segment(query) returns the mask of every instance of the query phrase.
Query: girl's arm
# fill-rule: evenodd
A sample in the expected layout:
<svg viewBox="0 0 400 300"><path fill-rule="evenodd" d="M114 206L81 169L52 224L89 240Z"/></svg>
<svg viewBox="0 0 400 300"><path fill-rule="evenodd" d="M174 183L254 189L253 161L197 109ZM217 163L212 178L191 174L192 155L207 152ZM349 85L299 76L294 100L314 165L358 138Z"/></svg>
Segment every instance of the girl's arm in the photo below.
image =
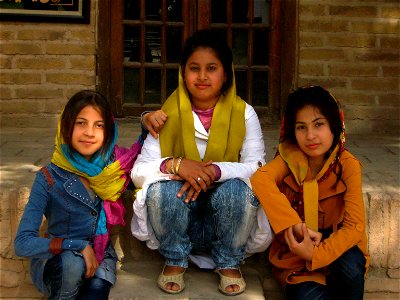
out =
<svg viewBox="0 0 400 300"><path fill-rule="evenodd" d="M43 174L39 172L36 177L34 182L32 188L27 205L25 207L24 212L20 221L17 233L14 242L14 248L16 256L35 258L50 258L54 255L49 250L51 238L39 237L39 232L49 199L49 195L47 191L47 184ZM79 251L83 250L88 244L88 242L84 240L75 240L65 239L62 243L62 249L67 249Z"/></svg>
<svg viewBox="0 0 400 300"><path fill-rule="evenodd" d="M253 190L264 209L272 228L275 233L279 233L292 226L302 222L296 211L292 208L290 203L284 194L280 192L278 187L285 177L289 174L289 170L286 164L279 155L267 164L257 170L250 180Z"/></svg>
<svg viewBox="0 0 400 300"><path fill-rule="evenodd" d="M358 160L353 157L348 157L348 158L341 160L342 168L342 180L347 188L344 197L344 214L342 226L337 232L333 232L329 237L321 242L319 246L315 247L312 258L312 262L309 268L313 270L326 266L330 264L348 250L359 243L365 236L365 211L362 193L362 175L361 166Z"/></svg>
<svg viewBox="0 0 400 300"><path fill-rule="evenodd" d="M160 166L162 162L165 158L161 158L161 152L159 140L150 135L148 135L144 142L141 152L138 156L132 169L131 173L131 177L134 184L137 188L142 187L145 181L148 179L159 177L164 177L168 178L169 174L165 174L160 171Z"/></svg>
<svg viewBox="0 0 400 300"><path fill-rule="evenodd" d="M225 181L232 178L243 178L248 179L260 166L265 164L265 148L262 131L258 117L253 107L247 104L246 105L246 113L245 118L246 132L243 144L240 153L240 162L236 163L232 162L214 162L221 170L221 178L217 181Z"/></svg>

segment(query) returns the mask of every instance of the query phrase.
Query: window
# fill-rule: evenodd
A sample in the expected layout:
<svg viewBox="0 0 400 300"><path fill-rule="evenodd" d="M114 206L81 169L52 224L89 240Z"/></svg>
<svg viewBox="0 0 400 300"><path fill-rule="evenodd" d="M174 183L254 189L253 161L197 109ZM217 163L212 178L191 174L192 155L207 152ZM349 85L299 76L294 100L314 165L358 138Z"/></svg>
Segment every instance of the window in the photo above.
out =
<svg viewBox="0 0 400 300"><path fill-rule="evenodd" d="M285 1L275 0L111 0L99 1L99 19L105 21L99 22L99 89L111 99L115 115L119 117L126 116L138 116L142 111L159 108L177 86L179 65L182 46L187 37L196 30L204 28L212 28L221 32L226 38L233 51L237 92L242 98L255 107L258 113L277 114L280 108L281 70L282 11Z"/></svg>

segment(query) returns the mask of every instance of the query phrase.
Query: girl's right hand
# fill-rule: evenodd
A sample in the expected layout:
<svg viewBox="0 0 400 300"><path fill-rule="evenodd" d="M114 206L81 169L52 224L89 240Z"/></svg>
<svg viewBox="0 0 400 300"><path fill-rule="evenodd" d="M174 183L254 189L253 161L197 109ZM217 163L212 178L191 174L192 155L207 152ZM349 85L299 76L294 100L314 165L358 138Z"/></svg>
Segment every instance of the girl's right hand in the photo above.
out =
<svg viewBox="0 0 400 300"><path fill-rule="evenodd" d="M312 258L315 245L310 236L307 229L308 229L304 223L301 223L301 227L303 234L304 239L300 242L296 239L293 231L294 227L295 226L291 226L287 228L284 232L284 237L287 244L291 252L304 259L308 261L312 261Z"/></svg>
<svg viewBox="0 0 400 300"><path fill-rule="evenodd" d="M162 128L167 120L167 115L161 110L156 110L158 111L149 112L143 115L141 121L143 125L155 139L158 137L158 133Z"/></svg>
<svg viewBox="0 0 400 300"><path fill-rule="evenodd" d="M320 243L322 239L322 233L318 232L312 230L307 227L307 230L310 237L314 244L314 246L318 246Z"/></svg>
<svg viewBox="0 0 400 300"><path fill-rule="evenodd" d="M97 269L99 265L99 264L95 256L95 254L93 248L89 245L87 245L81 252L84 257L86 268L85 278L89 278L94 276L95 272Z"/></svg>

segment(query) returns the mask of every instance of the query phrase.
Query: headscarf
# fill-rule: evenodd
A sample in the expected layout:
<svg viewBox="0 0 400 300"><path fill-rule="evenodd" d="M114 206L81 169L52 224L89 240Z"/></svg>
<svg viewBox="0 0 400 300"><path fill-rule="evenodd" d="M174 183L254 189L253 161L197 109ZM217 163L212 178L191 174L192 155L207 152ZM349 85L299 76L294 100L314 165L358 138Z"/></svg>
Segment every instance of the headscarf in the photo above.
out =
<svg viewBox="0 0 400 300"><path fill-rule="evenodd" d="M55 141L55 150L52 157L52 163L65 170L87 179L92 189L103 201L97 225L96 233L94 237L94 249L97 260L101 262L104 257L106 247L109 240L109 232L112 226L117 225L125 225L124 217L125 208L122 202L121 196L130 182L130 178L128 173L132 168L135 160L140 152L144 140L142 136L132 145L130 149L119 147L116 143L118 136L118 127L114 120L114 135L110 146L106 150L104 155L98 151L93 155L89 162L82 155L75 151L71 151L62 138L60 129L61 117L58 124L58 129Z"/></svg>
<svg viewBox="0 0 400 300"><path fill-rule="evenodd" d="M338 100L333 95L329 93L331 97L335 100L340 117L342 126L338 144L334 147L319 173L315 177L310 180L305 180L306 178L309 166L307 156L299 147L297 143L295 144L286 139L287 135L284 131L285 120L283 119L282 121L278 151L282 158L286 162L294 177L297 183L300 187L300 191L303 195L304 210L305 222L307 226L313 230L318 231L318 199L319 193L317 184L327 178L331 172L338 164L340 154L344 151L345 137L344 113Z"/></svg>
<svg viewBox="0 0 400 300"><path fill-rule="evenodd" d="M225 94L221 94L214 109L211 126L209 130L209 136L204 161L212 160L216 162L226 161L235 162L239 161L239 155L243 142L245 134L245 114L246 102L236 95L236 87L234 77L232 85ZM179 156L198 161L201 161L195 140L195 131L192 107L187 89L184 83L181 68L179 71L179 83L178 87L171 95L162 106L162 110L168 114L168 121L164 126L160 133L160 142L162 157Z"/></svg>

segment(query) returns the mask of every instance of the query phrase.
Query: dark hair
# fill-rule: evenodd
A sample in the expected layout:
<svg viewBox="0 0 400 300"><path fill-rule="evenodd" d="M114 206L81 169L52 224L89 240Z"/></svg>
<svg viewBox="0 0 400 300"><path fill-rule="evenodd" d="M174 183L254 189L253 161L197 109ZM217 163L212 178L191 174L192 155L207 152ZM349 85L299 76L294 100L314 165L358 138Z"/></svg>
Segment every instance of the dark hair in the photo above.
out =
<svg viewBox="0 0 400 300"><path fill-rule="evenodd" d="M210 29L203 29L196 32L186 40L182 52L181 60L180 64L183 72L184 72L186 63L189 58L192 54L195 51L199 48L208 48L212 49L219 60L220 60L226 74L226 80L222 86L221 91L223 93L227 91L232 85L233 79L233 73L232 69L233 55L231 50L228 44L227 45L226 37L219 33Z"/></svg>
<svg viewBox="0 0 400 300"><path fill-rule="evenodd" d="M340 109L339 105L333 96L326 90L319 86L308 87L300 88L290 94L289 94L284 115L284 124L282 141L288 140L293 143L297 144L295 133L295 129L296 115L298 111L308 105L318 108L320 112L327 120L329 124L331 132L334 134L333 144L332 145L331 150L339 143L340 135L343 129L342 122L340 115Z"/></svg>
<svg viewBox="0 0 400 300"><path fill-rule="evenodd" d="M75 151L72 146L72 135L76 119L80 111L85 107L90 105L99 109L104 120L104 140L103 145L100 150L101 155L105 155L112 142L112 140L115 134L113 115L109 104L105 97L96 91L88 90L82 90L73 95L67 103L63 111L61 118L60 130L61 136L71 151Z"/></svg>

